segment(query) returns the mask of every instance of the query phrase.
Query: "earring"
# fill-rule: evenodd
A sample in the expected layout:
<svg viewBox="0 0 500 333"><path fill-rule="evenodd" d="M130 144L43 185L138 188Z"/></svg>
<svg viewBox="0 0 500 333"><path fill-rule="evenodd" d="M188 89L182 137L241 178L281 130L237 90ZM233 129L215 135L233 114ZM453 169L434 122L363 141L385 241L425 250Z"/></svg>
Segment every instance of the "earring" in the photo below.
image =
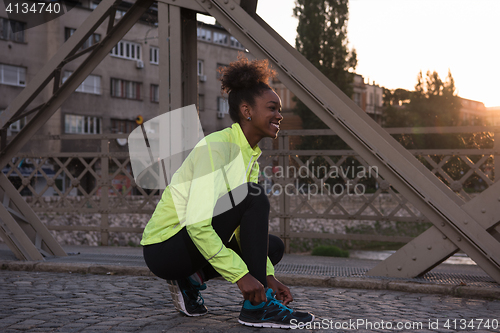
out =
<svg viewBox="0 0 500 333"><path fill-rule="evenodd" d="M250 121L251 119L251 117L248 117L247 120Z"/></svg>

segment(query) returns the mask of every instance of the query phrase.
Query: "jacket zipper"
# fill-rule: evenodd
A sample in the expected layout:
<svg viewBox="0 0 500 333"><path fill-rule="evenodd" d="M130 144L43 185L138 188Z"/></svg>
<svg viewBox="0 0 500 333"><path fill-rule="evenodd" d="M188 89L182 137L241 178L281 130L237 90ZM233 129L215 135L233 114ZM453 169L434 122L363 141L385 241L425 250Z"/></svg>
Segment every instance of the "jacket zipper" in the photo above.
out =
<svg viewBox="0 0 500 333"><path fill-rule="evenodd" d="M246 172L248 175L247 181L250 181L250 175L253 169L253 166L255 162L253 164L252 162L254 155L252 155L248 165L247 168ZM262 152L257 156L258 157L254 160L256 160L261 156ZM249 167L250 169L250 174L248 171ZM251 169L250 167L251 164Z"/></svg>

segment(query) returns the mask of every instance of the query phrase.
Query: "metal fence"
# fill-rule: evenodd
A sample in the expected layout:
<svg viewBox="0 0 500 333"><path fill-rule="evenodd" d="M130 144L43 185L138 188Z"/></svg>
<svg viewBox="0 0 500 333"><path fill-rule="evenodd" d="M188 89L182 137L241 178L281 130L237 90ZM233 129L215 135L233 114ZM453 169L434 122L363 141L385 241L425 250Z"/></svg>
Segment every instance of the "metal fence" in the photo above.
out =
<svg viewBox="0 0 500 333"><path fill-rule="evenodd" d="M330 142L340 142L331 130L289 130L280 132L277 149L265 149L259 161L261 170L260 181L268 194L271 203L270 220L270 232L283 238L289 252L291 239L332 239L358 241L408 242L414 235L400 234L397 223L408 225L425 225L430 222L403 197L379 174L376 168L369 165L354 151L348 149L328 150L321 149L299 150L292 142L312 136L326 138ZM109 245L109 233L141 233L148 217L152 214L161 194L159 190L149 191L136 186L131 171L129 156L123 141L128 136L123 134L106 135L69 135L36 137L35 140L50 140L73 142L85 140L96 152L42 152L18 154L3 171L37 214L79 214L92 216L91 225L62 225L47 223L49 230L69 232L78 231L99 233L100 245ZM386 130L405 144L417 142L424 136L434 136L433 140L436 147L440 145L440 138L454 136L456 142L461 142L460 147L451 147L427 149L414 148L409 150L458 195L467 201L475 194L490 186L495 181L494 172L500 150L500 142L495 142L494 138L500 136L500 127L445 127L441 128L395 128ZM110 225L110 216L144 214L145 218L139 225Z"/></svg>

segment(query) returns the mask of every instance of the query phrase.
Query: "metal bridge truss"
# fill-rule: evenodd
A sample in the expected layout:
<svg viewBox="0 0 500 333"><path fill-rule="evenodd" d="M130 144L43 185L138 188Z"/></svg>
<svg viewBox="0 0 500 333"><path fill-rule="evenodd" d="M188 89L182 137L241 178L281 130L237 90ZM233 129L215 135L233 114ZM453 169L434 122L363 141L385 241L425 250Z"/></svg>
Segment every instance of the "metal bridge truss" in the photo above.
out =
<svg viewBox="0 0 500 333"><path fill-rule="evenodd" d="M241 0L241 4L233 0L159 0L158 4L160 52L160 107L163 113L196 102L196 26L195 11L211 15L257 58L267 58L278 72L281 81L344 141L370 165L378 167L379 174L431 221L433 226L366 274L376 276L415 277L423 274L442 262L456 251L461 250L471 257L483 270L500 284L500 182L496 182L477 197L466 203L405 149L300 54L285 41L255 13L256 0ZM114 13L118 3L113 0L104 0L42 70L36 76L0 117L0 126L4 133L10 123L31 113L36 113L31 120L11 142L5 145L5 134L2 135L2 149L0 157L1 169L54 113L62 103L81 83L151 5L153 0L138 0L119 22L114 25ZM40 244L47 244L52 255L63 255L35 214L31 214L19 194L10 186L5 176L0 175L0 190L3 194L2 219L2 237L9 236L8 244L21 259L40 259L40 255L27 254L30 246L42 250ZM64 64L81 55L76 53L82 43L108 18L108 32L105 38L92 49L83 63L63 85L59 85L60 72ZM54 84L53 94L47 103L25 112L32 99L52 80ZM18 228L22 224L29 224L36 232L29 233ZM18 210L9 209L6 203L15 202ZM495 144L495 156L499 155L499 144Z"/></svg>

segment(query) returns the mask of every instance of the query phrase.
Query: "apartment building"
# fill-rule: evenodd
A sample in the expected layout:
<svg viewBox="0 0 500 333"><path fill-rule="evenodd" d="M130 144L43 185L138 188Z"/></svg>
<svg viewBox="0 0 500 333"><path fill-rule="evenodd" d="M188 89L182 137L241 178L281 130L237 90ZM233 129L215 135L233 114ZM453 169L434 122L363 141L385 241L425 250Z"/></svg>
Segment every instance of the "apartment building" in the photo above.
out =
<svg viewBox="0 0 500 333"><path fill-rule="evenodd" d="M219 69L227 65L231 62L237 60L238 54L243 53L248 59L254 59L239 41L228 33L225 29L220 26L199 22L197 30L198 46L198 60L197 69L199 81L198 87L199 115L200 119L205 135L220 130L229 126L233 123L229 116L229 106L227 100L227 96L221 94L220 76Z"/></svg>
<svg viewBox="0 0 500 333"><path fill-rule="evenodd" d="M65 102L41 129L38 134L82 134L127 133L135 127L135 119L140 114L147 120L159 114L158 97L159 73L157 39L149 39L158 34L154 7L149 14L144 16L125 36ZM1 80L0 85L0 110L5 109L11 102L84 21L98 4L88 0L83 0L75 8L54 20L18 33L12 33L9 18L0 17L0 26L4 27L0 35L0 48L2 54L0 61ZM30 143L25 149L37 151L41 149L53 151L95 151L94 143L83 141L70 141L54 142L49 146L41 147L35 143ZM61 74L61 84L74 72L86 56L85 55L63 66ZM105 34L106 22L83 44L82 49L87 48L100 41ZM35 107L47 101L51 95L52 84L48 86L32 103L28 109ZM23 126L26 120L22 119L11 125L8 134L15 135ZM120 19L131 4L123 3L116 14L116 20ZM16 22L24 26L27 22ZM114 141L113 145L120 145Z"/></svg>
<svg viewBox="0 0 500 333"><path fill-rule="evenodd" d="M137 126L135 120L140 115L146 121L159 115L159 59L157 10L153 5L147 14L142 17L57 111L38 133L55 135L129 133ZM4 110L84 21L99 4L91 0L82 0L71 11L47 23L25 30L27 22L10 21L8 16L0 14L0 113ZM200 22L198 29L198 43L199 113L204 133L208 134L231 125L226 97L221 95L217 69L237 59L239 52L247 53L244 47L221 27ZM33 140L23 148L23 152L98 152L101 144L91 140L65 140L39 141ZM106 20L83 45L82 50L92 46L105 36L107 25ZM84 59L85 55L80 59L76 59L62 68L61 83L71 76ZM51 83L29 106L28 110L46 102L51 97L52 89ZM7 137L14 137L29 120L22 119L10 124ZM127 151L127 144L122 140L111 140L110 151ZM120 20L132 3L122 2L117 11L115 20ZM30 173L30 160L25 160L19 165ZM72 172L76 174L84 167L76 162ZM50 175L52 166L47 164L46 173ZM22 31L13 33L12 25ZM98 171L100 167L97 162L94 168ZM89 189L94 185L88 184Z"/></svg>
<svg viewBox="0 0 500 333"><path fill-rule="evenodd" d="M469 125L473 126L484 125L488 125L488 116L486 108L484 103L477 101L463 98L459 97L460 102L461 106L459 113L459 124L463 126Z"/></svg>
<svg viewBox="0 0 500 333"><path fill-rule="evenodd" d="M496 106L498 107L488 107L486 112L487 116L488 124L494 126L500 126L500 106Z"/></svg>
<svg viewBox="0 0 500 333"><path fill-rule="evenodd" d="M47 134L78 134L129 133L135 126L135 120L140 114L146 121L159 114L159 60L158 31L154 8L152 6L152 15L138 22L66 101L40 132ZM0 111L6 108L14 98L75 31L97 5L94 1L84 0L68 13L45 24L17 33L11 33L9 18L0 17L0 27L7 27L0 31L0 47L2 54L0 62ZM198 31L198 41L199 115L205 134L216 131L231 125L226 97L221 95L218 69L237 59L238 53L243 52L248 58L252 57L239 42L220 26L199 22ZM87 48L100 41L105 34L105 22L81 48ZM62 83L70 76L83 59L77 59L64 67L62 71ZM81 141L76 148L74 143L63 143L61 147L51 149L66 151L71 149L86 150L85 143ZM20 120L10 126L8 135L15 135L24 125L27 120ZM46 89L31 105L37 106L47 100L50 95L50 89ZM118 21L127 8L121 8L116 15ZM14 22L23 26L26 22Z"/></svg>

